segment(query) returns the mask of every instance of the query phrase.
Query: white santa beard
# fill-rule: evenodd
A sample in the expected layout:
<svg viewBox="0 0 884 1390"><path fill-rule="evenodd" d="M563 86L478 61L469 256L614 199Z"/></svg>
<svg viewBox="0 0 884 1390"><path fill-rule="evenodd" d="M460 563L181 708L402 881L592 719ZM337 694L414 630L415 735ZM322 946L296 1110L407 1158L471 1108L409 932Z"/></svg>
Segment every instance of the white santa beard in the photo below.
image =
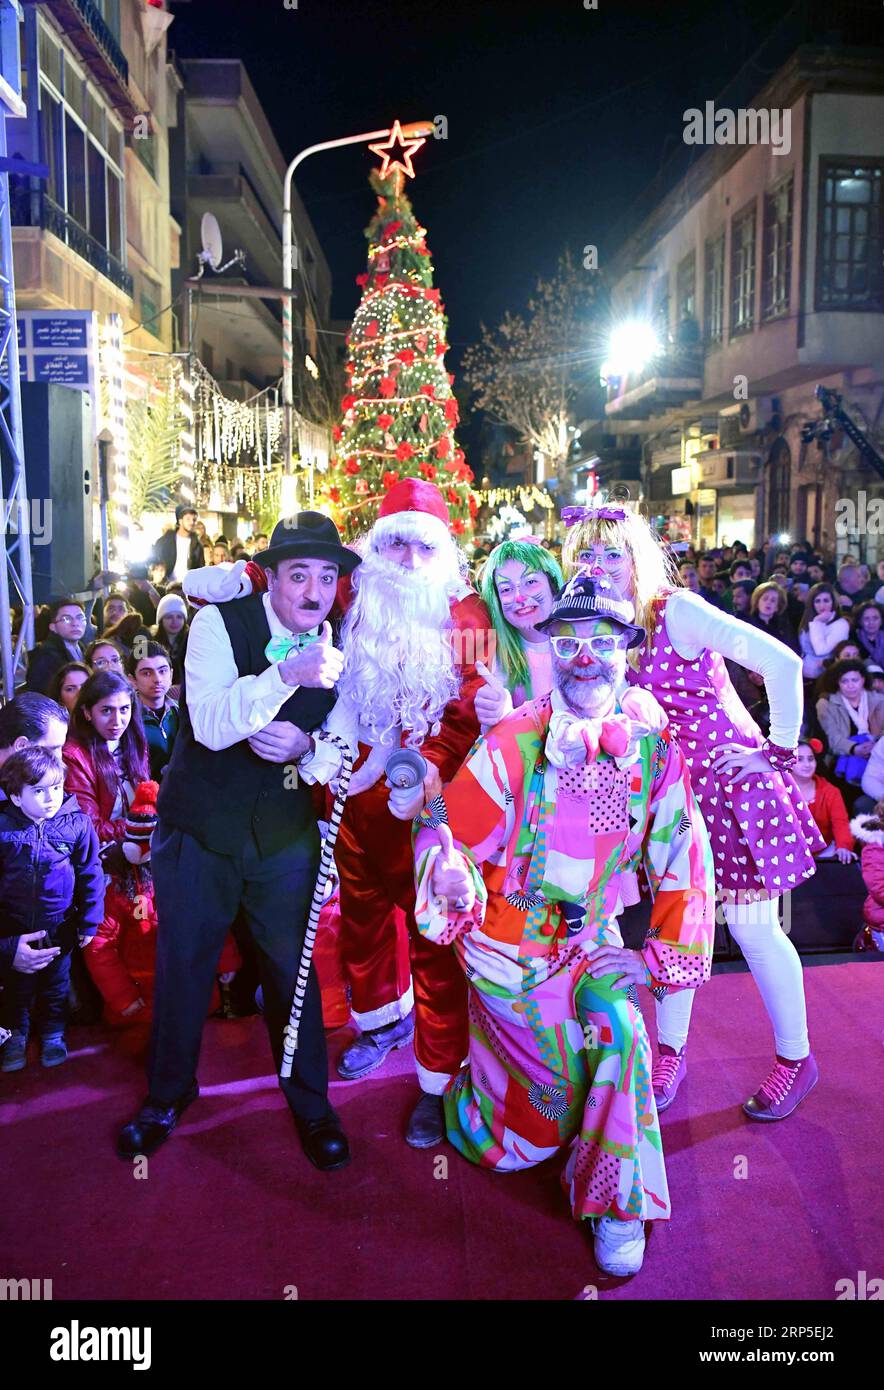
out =
<svg viewBox="0 0 884 1390"><path fill-rule="evenodd" d="M370 551L357 572L354 599L343 624L344 669L338 688L339 697L353 704L372 741L399 742L392 734L400 727L409 732L408 742L415 745L436 730L446 705L458 694L460 682L456 672L450 640L450 594L456 587L460 576L452 577L447 560L411 571Z"/></svg>

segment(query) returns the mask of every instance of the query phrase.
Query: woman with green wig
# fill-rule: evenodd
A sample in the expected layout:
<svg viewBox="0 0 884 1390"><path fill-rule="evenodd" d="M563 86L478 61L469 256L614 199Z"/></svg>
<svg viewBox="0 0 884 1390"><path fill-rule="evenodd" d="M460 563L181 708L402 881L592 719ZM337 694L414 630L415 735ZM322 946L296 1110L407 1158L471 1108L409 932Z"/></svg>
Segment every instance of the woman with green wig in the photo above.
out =
<svg viewBox="0 0 884 1390"><path fill-rule="evenodd" d="M477 662L477 671L486 678L475 699L476 714L483 728L491 727L525 701L549 693L553 684L551 650L548 636L536 630L536 625L548 617L563 582L562 572L555 558L535 537L525 537L502 542L490 554L479 573L479 591L491 615L496 637L496 653L493 671Z"/></svg>

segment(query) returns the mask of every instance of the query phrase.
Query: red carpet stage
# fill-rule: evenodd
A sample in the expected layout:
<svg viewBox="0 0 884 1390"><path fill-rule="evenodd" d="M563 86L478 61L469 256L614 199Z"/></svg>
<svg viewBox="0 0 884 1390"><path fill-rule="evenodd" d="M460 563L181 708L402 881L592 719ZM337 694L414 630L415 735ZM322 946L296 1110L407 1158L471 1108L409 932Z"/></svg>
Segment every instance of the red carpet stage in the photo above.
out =
<svg viewBox="0 0 884 1390"><path fill-rule="evenodd" d="M110 1036L100 1028L70 1030L71 1061L49 1073L33 1057L25 1073L0 1078L4 1194L0 1219L3 1277L52 1279L54 1299L283 1299L293 1284L300 1299L575 1299L588 1284L610 1299L835 1299L837 1280L884 1274L880 1152L884 1107L881 1065L884 965L854 962L806 970L812 1039L822 1074L819 1086L791 1119L767 1126L746 1120L739 1103L757 1086L771 1061L770 1029L748 973L717 975L696 1001L687 1080L662 1122L674 1216L651 1237L642 1274L627 1283L597 1273L588 1236L571 1220L558 1183L559 1161L511 1177L478 1171L449 1148L412 1152L400 1136L415 1091L409 1055L396 1053L382 1071L359 1083L334 1083L333 1094L355 1154L349 1168L327 1176L316 1172L301 1154L290 1116L274 1082L262 1019L207 1023L201 1072L203 1094L140 1181L112 1149L116 1128L136 1111L144 1092L140 1053L145 1036ZM334 1059L350 1035L342 1030L329 1041Z"/></svg>

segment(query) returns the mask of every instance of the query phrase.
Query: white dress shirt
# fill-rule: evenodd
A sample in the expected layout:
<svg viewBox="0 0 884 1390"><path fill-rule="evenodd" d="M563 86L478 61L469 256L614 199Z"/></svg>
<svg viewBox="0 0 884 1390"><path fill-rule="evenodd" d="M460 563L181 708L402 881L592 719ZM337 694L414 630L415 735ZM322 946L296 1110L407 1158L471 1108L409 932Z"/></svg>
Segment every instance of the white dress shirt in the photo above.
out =
<svg viewBox="0 0 884 1390"><path fill-rule="evenodd" d="M770 710L770 739L776 746L792 749L797 742L803 710L802 663L800 658L782 642L724 611L715 608L700 596L685 589L676 589L667 601L665 617L666 627L676 652L684 660L694 662L706 648L762 676Z"/></svg>
<svg viewBox="0 0 884 1390"><path fill-rule="evenodd" d="M217 606L209 605L198 611L191 624L185 660L186 700L194 735L198 742L215 751L230 747L260 731L276 718L281 708L299 687L286 684L279 673L278 664L274 663L259 675L239 676L230 640ZM295 635L282 624L271 604L269 593L264 593L263 604L272 636L286 635L295 640Z"/></svg>
<svg viewBox="0 0 884 1390"><path fill-rule="evenodd" d="M176 542L176 559L174 567L168 576L167 582L182 582L188 571L191 536L181 537L176 530L175 538Z"/></svg>

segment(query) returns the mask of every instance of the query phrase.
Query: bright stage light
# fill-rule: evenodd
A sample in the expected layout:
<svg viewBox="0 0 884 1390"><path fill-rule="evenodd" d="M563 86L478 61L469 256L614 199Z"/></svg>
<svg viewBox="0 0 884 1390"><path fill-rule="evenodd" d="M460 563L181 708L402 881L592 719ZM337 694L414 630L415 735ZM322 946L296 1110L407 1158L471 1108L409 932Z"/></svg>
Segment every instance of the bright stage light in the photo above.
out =
<svg viewBox="0 0 884 1390"><path fill-rule="evenodd" d="M608 352L603 371L607 377L621 377L641 371L660 351L659 339L649 323L638 320L630 320L616 327L610 335Z"/></svg>

